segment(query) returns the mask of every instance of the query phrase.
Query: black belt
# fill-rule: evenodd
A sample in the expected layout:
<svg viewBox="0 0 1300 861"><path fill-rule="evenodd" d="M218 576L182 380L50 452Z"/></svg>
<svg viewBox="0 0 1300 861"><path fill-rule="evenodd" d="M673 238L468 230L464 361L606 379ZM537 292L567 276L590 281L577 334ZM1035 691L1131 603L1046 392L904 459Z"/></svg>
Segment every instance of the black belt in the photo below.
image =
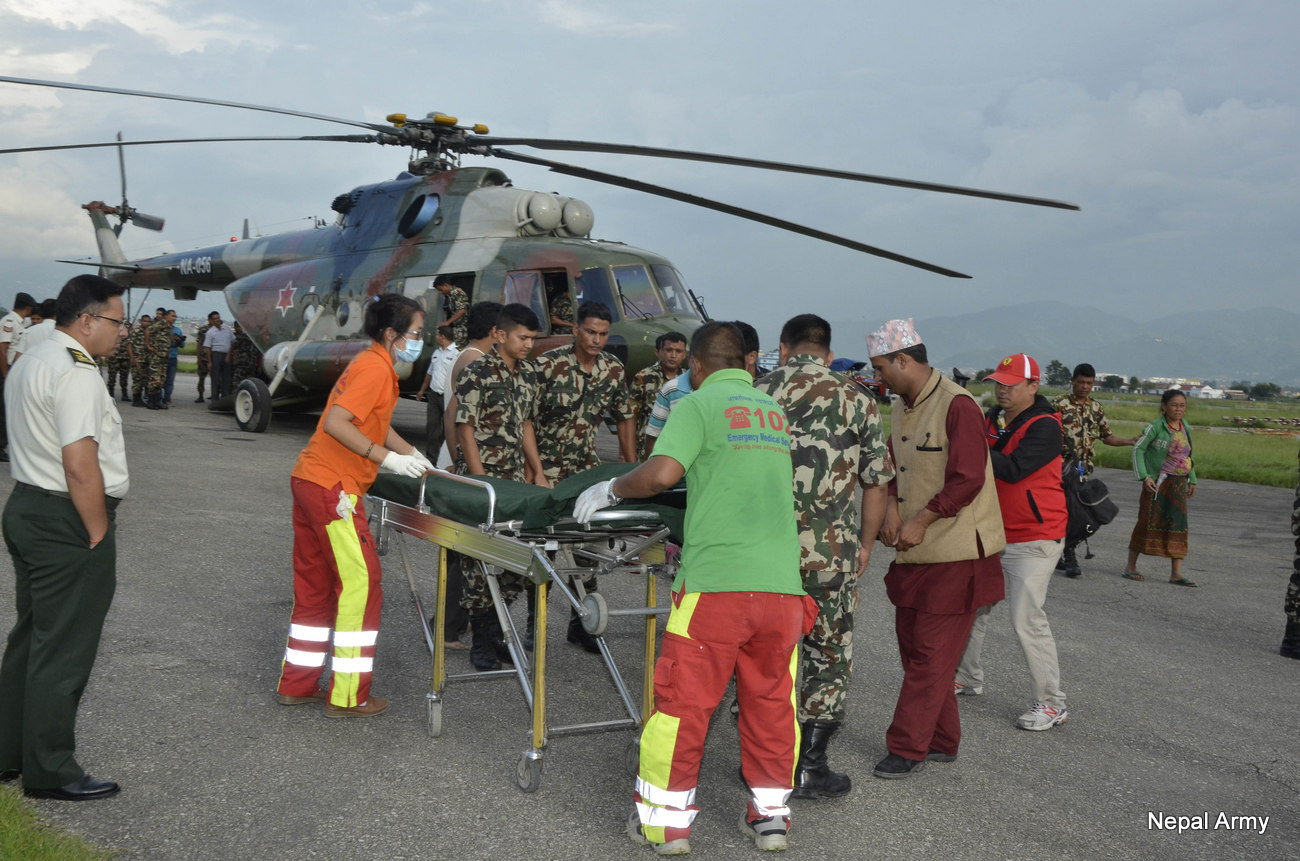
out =
<svg viewBox="0 0 1300 861"><path fill-rule="evenodd" d="M16 484L16 488L26 491L57 498L71 500L71 494L65 491L52 490L18 481ZM108 510L112 511L116 509L123 499L105 494L105 503Z"/></svg>

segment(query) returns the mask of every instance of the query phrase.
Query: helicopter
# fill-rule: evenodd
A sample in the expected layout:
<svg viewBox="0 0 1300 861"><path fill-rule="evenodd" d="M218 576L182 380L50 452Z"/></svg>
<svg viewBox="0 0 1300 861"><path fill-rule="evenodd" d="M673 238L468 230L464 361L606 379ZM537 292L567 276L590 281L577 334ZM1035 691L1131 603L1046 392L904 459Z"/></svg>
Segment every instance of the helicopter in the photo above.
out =
<svg viewBox="0 0 1300 861"><path fill-rule="evenodd" d="M1075 204L1043 198L735 156L625 144L490 135L487 127L434 111L422 118L392 113L380 124L239 102L75 83L0 76L4 83L187 102L285 115L366 129L366 134L168 139L72 144L0 149L0 154L117 146L122 174L122 204L86 203L95 232L101 274L124 286L169 289L180 300L196 298L198 291L223 291L229 310L261 352L263 377L244 378L231 396L209 404L209 409L232 410L242 431L264 432L275 409L319 407L351 359L369 345L361 330L365 301L393 291L418 300L426 316L426 347L418 361L396 367L403 393L416 390L433 349L433 326L444 318L444 305L434 282L448 280L475 301L519 302L533 309L544 326L538 352L573 341L551 322L554 306L600 300L614 315L608 349L633 372L651 363L657 335L674 330L689 334L709 316L676 267L663 256L619 242L592 238L594 212L578 198L517 188L501 169L461 164L467 155L542 166L556 173L651 194L764 224L949 277L970 278L964 273L776 217L650 183L543 158L503 147L624 154L730 165L947 193L1075 211ZM122 146L270 140L325 141L405 146L412 152L406 169L391 180L360 186L333 198L334 224L129 261L118 242L124 224L161 231L164 219L139 212L127 202Z"/></svg>

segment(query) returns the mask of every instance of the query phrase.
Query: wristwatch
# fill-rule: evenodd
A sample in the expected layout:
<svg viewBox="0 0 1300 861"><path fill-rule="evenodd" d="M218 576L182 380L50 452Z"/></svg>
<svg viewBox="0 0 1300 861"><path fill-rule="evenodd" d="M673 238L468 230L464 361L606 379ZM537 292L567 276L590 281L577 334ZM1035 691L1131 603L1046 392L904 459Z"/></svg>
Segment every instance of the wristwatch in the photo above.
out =
<svg viewBox="0 0 1300 861"><path fill-rule="evenodd" d="M614 480L611 480L607 488L607 500L610 507L620 504L622 501L621 497L616 496L613 490Z"/></svg>

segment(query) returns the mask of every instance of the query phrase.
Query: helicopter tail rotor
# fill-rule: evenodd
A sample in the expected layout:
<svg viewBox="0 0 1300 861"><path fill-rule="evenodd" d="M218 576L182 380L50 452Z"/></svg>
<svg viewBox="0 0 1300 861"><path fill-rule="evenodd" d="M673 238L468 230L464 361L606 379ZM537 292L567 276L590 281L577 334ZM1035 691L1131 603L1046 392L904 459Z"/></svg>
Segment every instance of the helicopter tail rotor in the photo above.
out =
<svg viewBox="0 0 1300 861"><path fill-rule="evenodd" d="M115 209L119 222L114 229L115 235L120 235L122 228L128 220L134 223L139 227L153 231L163 231L165 218L143 213L129 206L127 195L127 189L122 132L119 131L116 136L118 142L117 146L122 197L121 204Z"/></svg>

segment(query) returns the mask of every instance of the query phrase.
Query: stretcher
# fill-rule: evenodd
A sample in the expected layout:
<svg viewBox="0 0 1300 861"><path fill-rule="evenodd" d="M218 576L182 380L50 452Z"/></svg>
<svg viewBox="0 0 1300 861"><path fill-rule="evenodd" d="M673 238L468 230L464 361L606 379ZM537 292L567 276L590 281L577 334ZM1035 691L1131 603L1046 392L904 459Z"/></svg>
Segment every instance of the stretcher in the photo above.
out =
<svg viewBox="0 0 1300 861"><path fill-rule="evenodd" d="M670 535L680 536L685 492L672 491L649 502L598 512L589 525L580 524L572 518L573 502L586 487L629 470L632 464L607 464L570 478L550 490L492 478L460 476L433 470L419 479L382 475L365 498L369 521L381 556L387 556L396 543L431 660L430 690L427 695L428 733L435 738L441 733L443 697L449 682L516 679L531 714L531 746L522 752L515 768L519 789L533 793L540 785L545 750L551 737L641 727L653 705L653 678L658 616L669 608L656 606L657 578L676 574L663 549ZM552 586L575 609L586 631L593 635L627 717L551 727L547 718L547 597ZM448 551L462 554L462 565L482 566L514 668L449 675L444 657ZM603 635L611 616L644 616L644 664L640 708L636 705ZM498 577L504 570L525 576L534 586L534 648L531 659L522 644L520 632L503 601ZM580 582L588 576L630 573L644 578L645 607L610 610L603 595L584 591ZM401 537L407 536L438 546L436 571L416 573ZM631 764L637 755L635 738L625 754Z"/></svg>

